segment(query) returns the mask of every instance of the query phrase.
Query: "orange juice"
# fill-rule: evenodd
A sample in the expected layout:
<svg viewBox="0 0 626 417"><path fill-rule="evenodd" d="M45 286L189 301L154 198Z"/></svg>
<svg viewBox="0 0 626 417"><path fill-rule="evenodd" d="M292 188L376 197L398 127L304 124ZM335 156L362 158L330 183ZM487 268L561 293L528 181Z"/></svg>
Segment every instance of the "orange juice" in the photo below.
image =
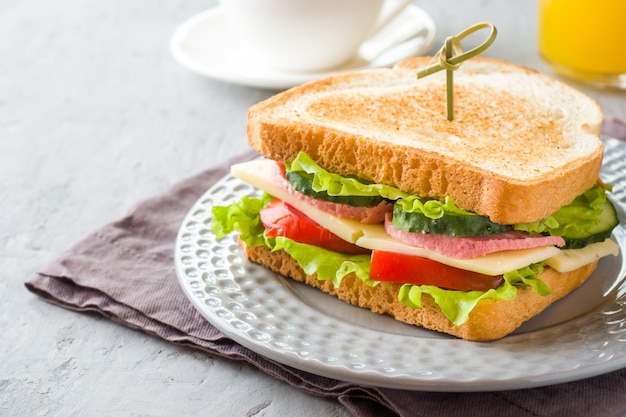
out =
<svg viewBox="0 0 626 417"><path fill-rule="evenodd" d="M599 77L612 78L626 76L626 0L539 0L539 50L545 60L554 66L557 71L581 79Z"/></svg>

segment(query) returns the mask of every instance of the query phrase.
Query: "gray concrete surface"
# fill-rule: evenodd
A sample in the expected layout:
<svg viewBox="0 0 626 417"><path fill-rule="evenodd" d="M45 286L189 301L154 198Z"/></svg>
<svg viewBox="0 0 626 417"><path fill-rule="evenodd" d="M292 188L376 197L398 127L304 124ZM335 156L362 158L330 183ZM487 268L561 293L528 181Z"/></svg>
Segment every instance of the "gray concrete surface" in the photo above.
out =
<svg viewBox="0 0 626 417"><path fill-rule="evenodd" d="M195 75L180 67L170 56L167 43L177 26L196 13L213 6L216 1L180 0L56 0L0 0L0 416L291 416L298 409L303 416L348 416L340 403L306 395L250 367L181 348L94 315L80 314L46 304L27 292L22 283L44 263L94 229L121 216L133 204L192 174L245 150L245 116L247 107L273 92L222 83ZM533 1L453 1L421 0L416 3L432 15L439 27L438 44L447 36L481 20L492 20L501 33L488 54L548 71L538 58L535 46L535 5ZM626 96L622 93L584 89L598 99L607 114L626 119Z"/></svg>

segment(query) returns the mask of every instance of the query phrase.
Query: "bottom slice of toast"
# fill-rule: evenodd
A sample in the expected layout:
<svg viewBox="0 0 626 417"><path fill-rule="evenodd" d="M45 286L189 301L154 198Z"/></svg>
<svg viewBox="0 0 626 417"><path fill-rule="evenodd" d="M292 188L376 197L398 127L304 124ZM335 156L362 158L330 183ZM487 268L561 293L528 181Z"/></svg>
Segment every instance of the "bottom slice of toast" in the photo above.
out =
<svg viewBox="0 0 626 417"><path fill-rule="evenodd" d="M459 326L454 325L444 314L429 294L422 294L422 308L416 309L405 306L398 299L398 293L402 284L382 282L371 288L351 274L343 278L338 289L329 281L318 280L315 275L307 275L293 258L283 250L273 251L263 246L253 247L247 246L242 243L247 257L252 261L280 274L319 289L351 304L368 309L375 313L390 315L397 320L472 341L489 341L499 339L511 333L525 322L537 315L550 305L580 286L593 272L597 265L597 261L570 272L561 273L547 266L539 278L552 290L551 294L544 296L537 294L529 287L518 287L517 297L507 301L482 299L471 312L468 321Z"/></svg>

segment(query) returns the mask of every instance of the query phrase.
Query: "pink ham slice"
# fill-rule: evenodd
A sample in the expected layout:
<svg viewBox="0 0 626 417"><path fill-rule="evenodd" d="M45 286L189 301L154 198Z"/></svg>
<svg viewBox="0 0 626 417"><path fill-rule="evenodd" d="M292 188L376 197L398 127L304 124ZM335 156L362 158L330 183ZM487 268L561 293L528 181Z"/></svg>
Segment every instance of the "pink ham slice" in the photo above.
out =
<svg viewBox="0 0 626 417"><path fill-rule="evenodd" d="M459 237L440 234L425 234L408 232L395 228L391 223L391 216L387 216L385 220L385 229L392 238L406 244L423 248L457 259L469 259L495 252L510 250L526 249L545 246L565 246L564 238L557 236L550 236L532 235L524 232L510 231L488 236L470 237Z"/></svg>
<svg viewBox="0 0 626 417"><path fill-rule="evenodd" d="M294 189L285 177L284 165L277 163L275 164L276 170L273 180L280 186L291 194L322 211L332 214L338 217L352 219L367 224L375 224L384 222L385 215L390 212L394 209L392 204L384 201L373 207L357 207L313 198L301 193Z"/></svg>

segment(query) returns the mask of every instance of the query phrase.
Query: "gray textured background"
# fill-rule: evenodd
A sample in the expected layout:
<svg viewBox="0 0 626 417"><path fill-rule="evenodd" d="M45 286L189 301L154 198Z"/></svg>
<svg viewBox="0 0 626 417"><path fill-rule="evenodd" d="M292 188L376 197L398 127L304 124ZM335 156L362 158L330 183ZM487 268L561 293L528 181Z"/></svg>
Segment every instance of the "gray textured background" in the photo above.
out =
<svg viewBox="0 0 626 417"><path fill-rule="evenodd" d="M221 360L199 352L181 348L93 315L75 313L44 303L26 291L22 283L45 262L99 226L121 216L136 202L245 149L245 116L247 107L274 92L225 84L195 75L178 66L167 49L172 32L187 18L214 5L214 1L182 0L0 0L0 416L171 416L175 415L250 416L288 416L301 409L303 415L344 416L348 414L337 402L308 396L243 364ZM499 28L499 37L487 54L547 71L537 56L535 45L535 1L450 1L424 0L415 2L433 16L439 30L437 45L447 36L482 20L492 20ZM625 93L584 90L598 99L607 114L626 119Z"/></svg>

